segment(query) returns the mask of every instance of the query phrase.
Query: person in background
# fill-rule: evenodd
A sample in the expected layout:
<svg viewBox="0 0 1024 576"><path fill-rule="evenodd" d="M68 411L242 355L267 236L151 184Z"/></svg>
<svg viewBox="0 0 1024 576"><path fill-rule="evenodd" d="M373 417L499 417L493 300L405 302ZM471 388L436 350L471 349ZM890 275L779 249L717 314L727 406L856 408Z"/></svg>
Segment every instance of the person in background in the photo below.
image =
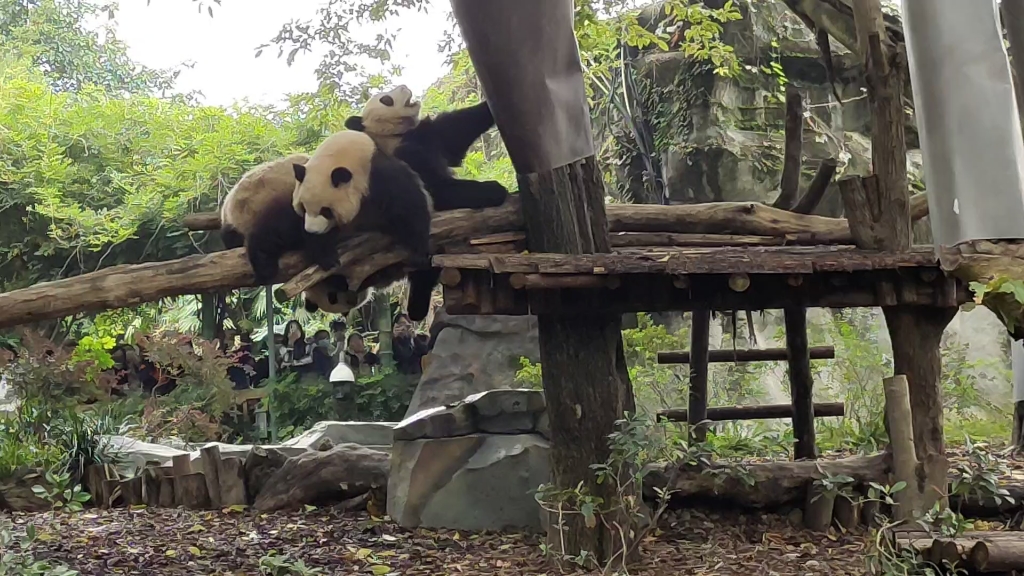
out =
<svg viewBox="0 0 1024 576"><path fill-rule="evenodd" d="M331 352L330 333L326 330L321 329L314 333L311 351L312 363L312 371L318 375L328 379L335 365Z"/></svg>
<svg viewBox="0 0 1024 576"><path fill-rule="evenodd" d="M368 375L372 374L374 369L381 366L381 361L377 355L367 350L363 336L357 332L353 332L348 338L346 349L346 363L356 375Z"/></svg>
<svg viewBox="0 0 1024 576"><path fill-rule="evenodd" d="M285 338L285 355L282 365L288 367L295 367L304 366L313 362L310 354L310 346L306 341L304 330L299 322L293 319L288 322L285 326L284 332Z"/></svg>
<svg viewBox="0 0 1024 576"><path fill-rule="evenodd" d="M422 373L421 360L428 352L426 342L415 333L413 325L407 314L401 313L394 318L392 333L392 348L396 369L401 374L418 374Z"/></svg>
<svg viewBox="0 0 1024 576"><path fill-rule="evenodd" d="M332 320L329 326L332 339L331 354L335 363L343 361L343 356L346 345L347 322L343 319Z"/></svg>

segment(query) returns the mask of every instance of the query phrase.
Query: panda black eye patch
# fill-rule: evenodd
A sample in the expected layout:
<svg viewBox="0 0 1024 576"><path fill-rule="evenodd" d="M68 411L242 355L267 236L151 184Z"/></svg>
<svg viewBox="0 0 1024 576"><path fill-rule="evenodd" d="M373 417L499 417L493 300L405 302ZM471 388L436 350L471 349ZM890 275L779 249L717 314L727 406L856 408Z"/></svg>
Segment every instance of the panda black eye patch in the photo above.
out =
<svg viewBox="0 0 1024 576"><path fill-rule="evenodd" d="M380 102L384 105L390 107L394 105L394 99L389 95L385 95L380 98Z"/></svg>
<svg viewBox="0 0 1024 576"><path fill-rule="evenodd" d="M352 180L353 174L346 168L342 167L338 167L331 171L331 180L334 187L337 187Z"/></svg>

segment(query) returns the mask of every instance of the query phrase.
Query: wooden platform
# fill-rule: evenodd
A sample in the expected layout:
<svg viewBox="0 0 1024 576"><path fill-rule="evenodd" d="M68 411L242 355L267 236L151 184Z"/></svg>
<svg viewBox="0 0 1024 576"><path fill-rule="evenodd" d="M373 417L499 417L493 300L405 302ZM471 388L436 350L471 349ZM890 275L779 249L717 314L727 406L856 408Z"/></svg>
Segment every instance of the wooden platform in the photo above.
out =
<svg viewBox="0 0 1024 576"><path fill-rule="evenodd" d="M955 307L970 300L966 287L941 272L931 247L917 247L910 253L886 253L860 250L850 246L734 246L726 247L677 247L619 248L614 253L570 256L554 254L444 254L433 256L434 265L441 268L446 307L451 314L491 314L584 313L598 305L619 312L707 309L718 310L774 309L796 304L808 307L866 307L898 304Z"/></svg>

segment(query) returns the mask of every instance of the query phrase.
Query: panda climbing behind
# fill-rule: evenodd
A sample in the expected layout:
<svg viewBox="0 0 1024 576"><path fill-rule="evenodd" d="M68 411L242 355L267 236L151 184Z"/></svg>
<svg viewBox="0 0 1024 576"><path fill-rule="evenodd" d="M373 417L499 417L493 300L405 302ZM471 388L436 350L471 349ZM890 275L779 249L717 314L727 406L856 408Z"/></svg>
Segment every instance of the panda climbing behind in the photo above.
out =
<svg viewBox="0 0 1024 576"><path fill-rule="evenodd" d="M431 295L437 276L430 263L430 228L433 208L431 199L419 177L407 165L379 149L367 134L350 130L338 132L328 137L304 163L294 163L292 167L296 185L292 201L295 214L303 219L306 252L316 264L326 270L332 269L337 263L337 246L342 235L370 232L380 232L392 238L411 255L405 264L413 269L408 275L410 290L408 310L410 317L417 321L425 318L429 310ZM330 291L340 288L343 280L332 279L326 293L313 293L314 305L322 308L323 298L330 299ZM373 285L388 279L377 277Z"/></svg>
<svg viewBox="0 0 1024 576"><path fill-rule="evenodd" d="M476 209L500 206L508 196L507 188L495 181L474 181L455 178L451 169L460 166L473 143L494 125L494 118L486 102L440 114L432 118L419 119L421 104L413 99L411 90L403 85L372 97L365 105L360 116L351 116L344 122L347 128L369 134L381 150L403 161L419 175L433 200L435 210L441 211L464 208Z"/></svg>
<svg viewBox="0 0 1024 576"><path fill-rule="evenodd" d="M278 274L280 256L289 251L301 249L304 241L302 219L291 210L292 197L296 186L293 165L305 163L309 157L304 154L295 154L261 164L245 173L225 197L221 209L221 236L227 249L244 246L258 285L270 284Z"/></svg>

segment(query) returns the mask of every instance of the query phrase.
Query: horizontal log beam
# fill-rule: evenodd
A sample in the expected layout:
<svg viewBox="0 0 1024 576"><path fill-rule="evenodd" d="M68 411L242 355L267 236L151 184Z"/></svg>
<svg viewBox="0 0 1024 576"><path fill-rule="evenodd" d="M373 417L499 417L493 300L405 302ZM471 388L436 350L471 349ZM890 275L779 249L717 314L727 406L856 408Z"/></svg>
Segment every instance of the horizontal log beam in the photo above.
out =
<svg viewBox="0 0 1024 576"><path fill-rule="evenodd" d="M658 501L658 490L665 490L671 478L672 483L669 489L673 491L670 507L675 508L715 505L736 506L753 509L774 508L804 503L807 486L816 480L831 476L846 476L853 479L859 490L864 490L871 481L884 485L889 482L888 476L891 471L891 458L887 453L865 456L857 456L835 460L775 461L746 464L744 475L734 473L736 462L725 465L713 465L710 469L700 466L685 466L675 473L663 465L650 465L644 484L644 497L650 501ZM1002 498L999 503L988 497L980 500L974 496L964 497L954 493L953 487L949 486L950 507L971 518L993 518L1017 511L1024 496L1024 487L1016 484L1005 484L1001 482L999 487L1006 488L1014 503ZM717 470L724 473L720 474L709 473Z"/></svg>
<svg viewBox="0 0 1024 576"><path fill-rule="evenodd" d="M256 286L244 247L205 255L195 255L171 261L115 266L92 273L36 285L0 295L0 328L45 321L76 314L133 306L171 296ZM502 207L476 211L457 210L436 214L432 226L432 241L441 241L478 234L482 231L509 231L521 226L521 218L517 206ZM358 236L343 243L340 249L342 270L363 273L366 267L374 268L376 262L386 262L394 258L397 252L390 240L378 234ZM282 282L299 274L309 265L298 252L286 254L281 260L281 270L274 282Z"/></svg>
<svg viewBox="0 0 1024 576"><path fill-rule="evenodd" d="M890 253L862 250L844 246L816 246L812 247L753 247L681 248L622 250L608 254L568 255L552 254L440 254L433 257L434 266L461 269L488 270L495 273L548 274L705 274L810 274L818 272L845 272L937 266L938 261L931 247L918 247L912 252Z"/></svg>
<svg viewBox="0 0 1024 576"><path fill-rule="evenodd" d="M846 219L798 214L752 202L722 202L685 205L663 206L624 204L611 204L606 207L611 232L642 232L657 233L757 235L775 237L793 236L790 243L808 244L853 243ZM198 231L219 229L219 212L193 213L184 218L182 224L188 230ZM914 220L927 216L928 210L926 194L917 194L911 198L911 213ZM505 205L519 207L519 199L512 195ZM523 229L520 221L516 229ZM489 231L485 234L493 234L499 231Z"/></svg>
<svg viewBox="0 0 1024 576"><path fill-rule="evenodd" d="M793 417L793 404L770 404L767 405L733 406L707 407L706 421L756 420ZM845 405L841 402L830 402L826 403L814 403L814 417L840 417L845 416ZM657 415L659 420L678 422L687 422L688 410L684 408L674 408L659 411Z"/></svg>
<svg viewBox="0 0 1024 576"><path fill-rule="evenodd" d="M728 349L710 350L709 355L709 362L742 362L765 361L788 361L788 350L784 348L770 348L768 349L744 349L732 350ZM688 364L690 359L690 351L663 351L657 353L657 364ZM833 346L816 346L809 348L811 360L835 359L835 350Z"/></svg>
<svg viewBox="0 0 1024 576"><path fill-rule="evenodd" d="M473 269L451 270L443 290L446 311L454 315L495 314L499 315L588 314L597 309L612 313L686 311L705 309L720 311L781 309L792 306L836 308L889 306L905 305L955 308L971 299L966 283L944 276L936 266L894 270L866 270L850 272L828 272L798 275L776 274L751 274L746 276L750 284L744 292L737 292L729 285L730 275L619 274L620 285L613 290L605 288L552 290L541 292L515 289L510 282L512 274ZM879 290L879 285L890 286L892 290Z"/></svg>

